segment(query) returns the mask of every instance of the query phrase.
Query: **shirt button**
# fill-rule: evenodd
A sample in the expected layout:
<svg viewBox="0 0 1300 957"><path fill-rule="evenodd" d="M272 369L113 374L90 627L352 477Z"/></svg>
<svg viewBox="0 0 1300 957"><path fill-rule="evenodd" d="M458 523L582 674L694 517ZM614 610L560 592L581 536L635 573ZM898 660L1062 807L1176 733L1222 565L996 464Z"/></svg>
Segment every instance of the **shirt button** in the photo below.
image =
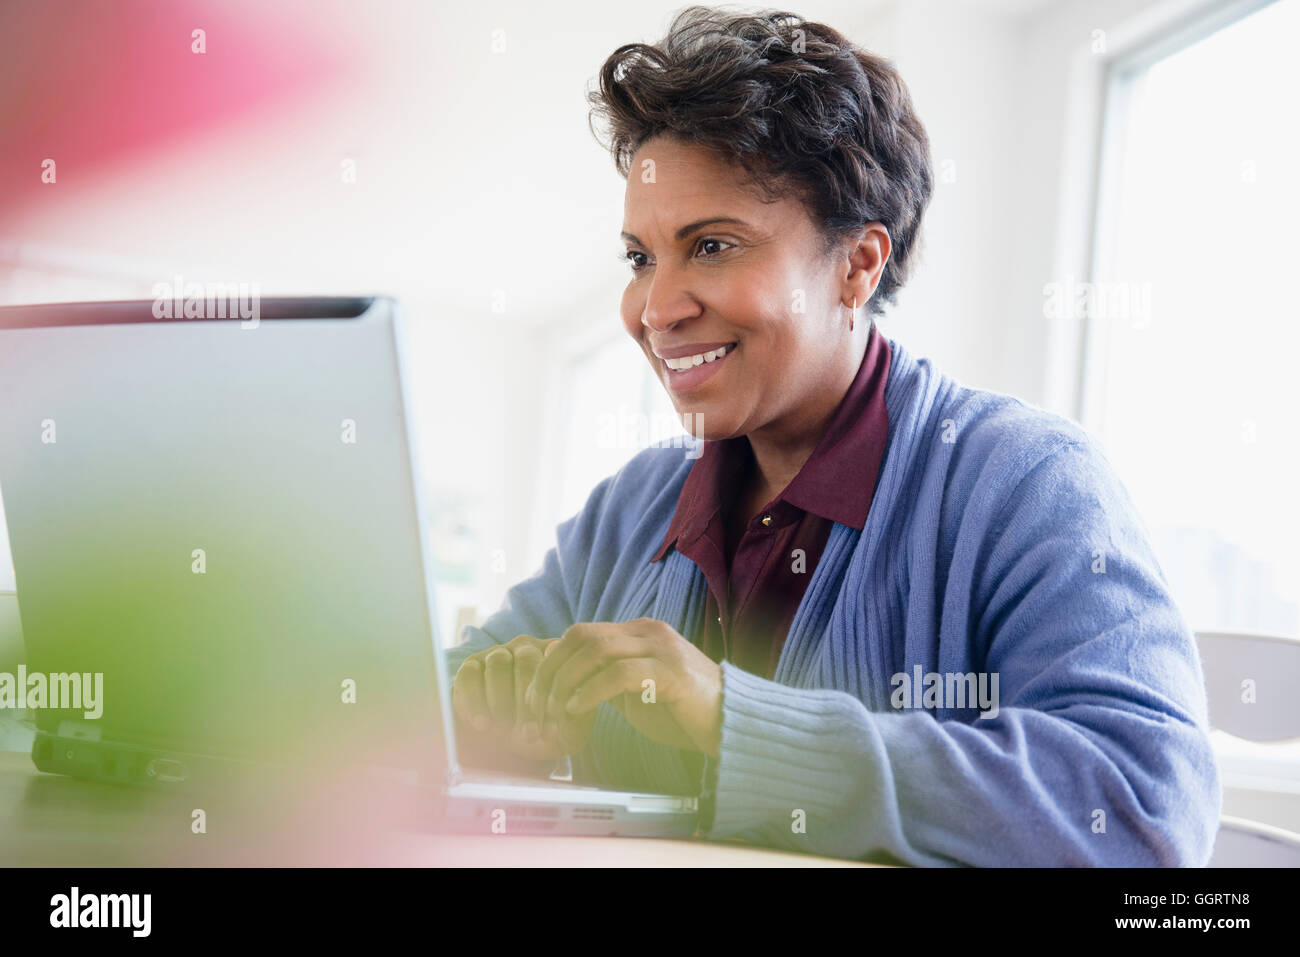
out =
<svg viewBox="0 0 1300 957"><path fill-rule="evenodd" d="M770 515L766 515L761 519L763 526L770 526L772 519Z"/></svg>

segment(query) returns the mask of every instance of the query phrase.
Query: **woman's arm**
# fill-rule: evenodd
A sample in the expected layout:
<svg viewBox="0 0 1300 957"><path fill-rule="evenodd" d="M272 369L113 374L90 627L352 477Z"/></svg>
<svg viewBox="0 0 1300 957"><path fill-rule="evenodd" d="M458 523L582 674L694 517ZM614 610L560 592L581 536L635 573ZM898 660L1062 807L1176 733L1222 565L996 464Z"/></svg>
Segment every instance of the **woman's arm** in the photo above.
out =
<svg viewBox="0 0 1300 957"><path fill-rule="evenodd" d="M1203 680L1193 638L1173 603L1130 501L1099 452L1080 442L1058 449L1027 474L978 543L958 544L945 587L968 590L972 647L985 650L985 668L1000 675L1000 709L996 717L942 721L923 711L870 712L857 698L839 691L793 689L724 664L723 718L712 837L740 835L774 845L858 859L881 851L914 865L1204 865L1211 854L1223 796L1208 736ZM949 613L954 606L936 594L935 607Z"/></svg>

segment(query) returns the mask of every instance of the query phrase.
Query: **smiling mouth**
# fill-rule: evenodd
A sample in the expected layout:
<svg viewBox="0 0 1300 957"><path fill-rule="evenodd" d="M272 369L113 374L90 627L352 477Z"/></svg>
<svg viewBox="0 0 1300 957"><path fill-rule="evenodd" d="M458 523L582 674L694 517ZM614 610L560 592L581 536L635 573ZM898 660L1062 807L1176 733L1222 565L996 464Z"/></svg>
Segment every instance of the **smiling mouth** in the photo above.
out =
<svg viewBox="0 0 1300 957"><path fill-rule="evenodd" d="M736 342L708 352L678 358L661 360L670 372L679 373L688 371L698 366L714 362L724 357L736 348Z"/></svg>

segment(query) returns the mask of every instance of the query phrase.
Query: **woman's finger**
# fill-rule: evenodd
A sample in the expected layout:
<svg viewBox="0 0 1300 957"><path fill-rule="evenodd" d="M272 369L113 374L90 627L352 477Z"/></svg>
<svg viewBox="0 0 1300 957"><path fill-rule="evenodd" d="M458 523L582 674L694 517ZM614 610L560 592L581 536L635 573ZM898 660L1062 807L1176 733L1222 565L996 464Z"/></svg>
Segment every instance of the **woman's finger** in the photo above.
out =
<svg viewBox="0 0 1300 957"><path fill-rule="evenodd" d="M540 725L533 717L530 710L524 702L524 696L543 659L543 651L536 646L529 645L518 648L514 653L514 663L515 721L523 726L521 730L527 742L540 735Z"/></svg>
<svg viewBox="0 0 1300 957"><path fill-rule="evenodd" d="M604 702L626 693L643 696L648 687L657 691L657 681L662 669L662 663L653 658L625 658L613 662L589 675L560 706L562 711L570 716L587 712ZM648 686L644 683L648 680L653 683Z"/></svg>
<svg viewBox="0 0 1300 957"><path fill-rule="evenodd" d="M473 657L466 660L458 671L453 684L452 697L453 713L463 724L481 732L486 730L490 725L490 720L485 693L483 665L478 658Z"/></svg>
<svg viewBox="0 0 1300 957"><path fill-rule="evenodd" d="M658 646L653 638L630 630L625 626L607 626L582 633L581 644L553 672L548 685L542 677L537 682L539 692L545 695L542 706L545 721L556 722L565 712L565 706L574 689L584 682L588 677L620 659L652 657Z"/></svg>
<svg viewBox="0 0 1300 957"><path fill-rule="evenodd" d="M498 727L508 729L514 725L515 694L514 689L514 656L506 647L498 647L488 652L484 657L486 701L493 721Z"/></svg>
<svg viewBox="0 0 1300 957"><path fill-rule="evenodd" d="M578 623L568 627L561 638L548 643L543 660L525 696L525 701L530 707L535 718L540 721L545 718L545 706L551 683L555 672L570 656L581 648L590 635L595 634L602 626L596 623Z"/></svg>

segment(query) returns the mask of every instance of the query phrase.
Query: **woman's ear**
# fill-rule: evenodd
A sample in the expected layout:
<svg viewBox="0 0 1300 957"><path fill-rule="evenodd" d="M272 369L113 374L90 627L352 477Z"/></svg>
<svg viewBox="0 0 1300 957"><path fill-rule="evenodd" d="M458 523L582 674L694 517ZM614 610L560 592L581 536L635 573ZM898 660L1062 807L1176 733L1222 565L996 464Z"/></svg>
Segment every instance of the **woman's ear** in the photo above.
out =
<svg viewBox="0 0 1300 957"><path fill-rule="evenodd" d="M888 230L882 223L874 222L866 225L854 244L849 248L846 257L841 298L846 305L853 300L859 306L865 303L879 285L892 248Z"/></svg>

